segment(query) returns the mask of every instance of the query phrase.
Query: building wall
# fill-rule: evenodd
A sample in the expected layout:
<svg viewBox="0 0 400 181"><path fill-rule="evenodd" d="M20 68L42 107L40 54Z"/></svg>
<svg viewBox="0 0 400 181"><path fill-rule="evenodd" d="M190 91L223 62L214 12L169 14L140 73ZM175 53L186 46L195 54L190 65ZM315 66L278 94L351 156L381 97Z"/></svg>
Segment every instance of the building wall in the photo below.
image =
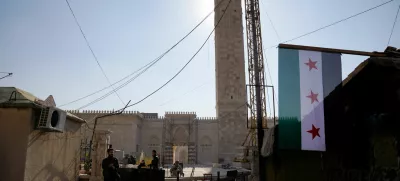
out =
<svg viewBox="0 0 400 181"><path fill-rule="evenodd" d="M132 112L106 117L99 119L95 130L108 130L112 132L110 135L110 142L115 150L121 150L121 153L118 152L114 154L119 158L123 156L122 151L126 154L135 154L138 149L136 145L140 145L140 132L141 120L136 113ZM97 116L104 115L104 111L99 112L95 112L73 113L78 116L88 121L88 125L82 125L84 132L84 136L90 141L94 124L94 118Z"/></svg>
<svg viewBox="0 0 400 181"><path fill-rule="evenodd" d="M25 176L24 180L35 181L51 180L70 181L78 180L77 179L80 161L80 145L82 136L81 135L81 123L68 119L67 120L65 126L65 131L61 133L42 132L33 129L34 127L33 121L31 121L30 128L30 132L28 139L30 140L27 146L27 153L25 167Z"/></svg>
<svg viewBox="0 0 400 181"><path fill-rule="evenodd" d="M218 124L216 120L212 120L198 120L199 129L198 132L198 148L197 146L198 154L198 163L202 164L206 164L217 163L218 161L218 138L218 128Z"/></svg>
<svg viewBox="0 0 400 181"><path fill-rule="evenodd" d="M156 153L161 153L161 147L163 128L163 124L162 119L144 119L143 122L141 131L140 142L140 152L142 151L144 152L146 156L150 156L152 150L156 150L158 152Z"/></svg>
<svg viewBox="0 0 400 181"><path fill-rule="evenodd" d="M166 130L166 136L165 141L170 140L174 144L187 143L189 132L189 123L193 125L195 118L198 126L197 145L197 161L201 164L208 164L218 162L219 156L219 151L221 143L220 138L219 125L220 121L213 117L204 118L198 117L192 112L168 112L162 117L152 116L148 117L142 116L142 113L132 112L103 118L98 121L98 125L96 129L109 130L113 132L109 136L114 149L120 149L125 151L125 154L130 154L133 152L138 158L143 150L146 156L150 156L152 150L156 150L159 154L163 153L161 149L163 137L163 131L164 127L163 122L165 118L171 120L170 124ZM90 128L93 128L93 121L95 116L104 115L104 111L86 111L82 112L71 112L88 121ZM246 136L237 135L230 140L235 140L240 147ZM90 140L92 130L83 125L85 129L84 135ZM191 130L190 142L196 142L195 129ZM235 122L227 123L232 129L236 127ZM244 123L240 129L244 129L246 134L246 119L244 119ZM232 152L243 151L234 147ZM268 125L273 126L273 121L269 120ZM122 157L122 154L116 153L117 157ZM225 133L230 135L230 132ZM171 135L172 140L169 139Z"/></svg>
<svg viewBox="0 0 400 181"><path fill-rule="evenodd" d="M30 121L32 117L32 113L31 109L23 108L0 108L0 143L1 147L0 152L0 160L2 160L2 164L0 164L0 172L1 180L20 181L24 180L24 175L26 156L27 147L28 141L28 136L30 129L29 121Z"/></svg>
<svg viewBox="0 0 400 181"><path fill-rule="evenodd" d="M52 133L40 132L34 129L34 111L30 108L0 108L0 136L4 139L0 139L0 145L2 145L0 152L0 158L2 162L0 169L1 180L20 181L26 180L33 181L54 180L69 181L76 180L79 168L79 156L81 135L80 133L81 123L76 122L68 119L65 126L66 130L64 133Z"/></svg>

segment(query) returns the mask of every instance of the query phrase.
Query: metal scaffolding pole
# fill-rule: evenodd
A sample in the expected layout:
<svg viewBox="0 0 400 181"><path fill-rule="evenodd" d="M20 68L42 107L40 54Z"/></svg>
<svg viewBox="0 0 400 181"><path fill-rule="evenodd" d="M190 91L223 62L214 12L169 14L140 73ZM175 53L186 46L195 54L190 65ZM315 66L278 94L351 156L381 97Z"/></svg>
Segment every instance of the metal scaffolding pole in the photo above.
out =
<svg viewBox="0 0 400 181"><path fill-rule="evenodd" d="M257 133L257 149L253 153L253 163L258 163L258 170L257 165L253 165L254 175L254 179L258 179L264 181L266 180L265 174L266 170L265 164L262 157L260 153L263 141L264 133L263 131L264 119L266 123L267 118L266 111L266 102L264 82L264 70L262 49L261 26L260 22L259 1L257 0L245 0L246 19L248 52L249 72L249 83L255 87L250 87L250 95L251 121L257 123L256 131ZM254 129L251 133L255 134ZM251 136L255 139L255 135Z"/></svg>

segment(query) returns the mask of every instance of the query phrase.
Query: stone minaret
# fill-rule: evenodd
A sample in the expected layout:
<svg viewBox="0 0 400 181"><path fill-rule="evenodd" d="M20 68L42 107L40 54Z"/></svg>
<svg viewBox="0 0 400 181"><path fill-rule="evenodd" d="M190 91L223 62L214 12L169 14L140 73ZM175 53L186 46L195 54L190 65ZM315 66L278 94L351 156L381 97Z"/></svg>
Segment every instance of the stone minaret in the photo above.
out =
<svg viewBox="0 0 400 181"><path fill-rule="evenodd" d="M215 52L216 74L216 108L219 130L219 138L218 142L219 146L219 158L225 159L225 161L233 161L233 158L242 152L241 145L245 138L247 131L246 122L247 106L245 72L244 45L241 0L228 0L224 0L215 11L215 24L216 26L223 13L224 15L221 21L218 25L215 31ZM219 4L221 0L215 0L215 5ZM230 3L225 15L224 11L230 1Z"/></svg>

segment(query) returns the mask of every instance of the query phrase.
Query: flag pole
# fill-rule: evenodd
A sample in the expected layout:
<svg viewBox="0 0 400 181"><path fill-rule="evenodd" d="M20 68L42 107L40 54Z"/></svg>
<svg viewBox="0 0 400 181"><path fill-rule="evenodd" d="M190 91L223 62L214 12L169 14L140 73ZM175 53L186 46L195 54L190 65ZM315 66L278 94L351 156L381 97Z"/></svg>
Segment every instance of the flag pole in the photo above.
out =
<svg viewBox="0 0 400 181"><path fill-rule="evenodd" d="M301 45L285 44L279 44L278 47L279 48L293 49L300 50L305 50L321 52L334 53L346 54L355 55L365 56L376 57L386 57L390 56L386 53L384 52L370 52L351 50L339 49L327 48L319 47L305 46Z"/></svg>

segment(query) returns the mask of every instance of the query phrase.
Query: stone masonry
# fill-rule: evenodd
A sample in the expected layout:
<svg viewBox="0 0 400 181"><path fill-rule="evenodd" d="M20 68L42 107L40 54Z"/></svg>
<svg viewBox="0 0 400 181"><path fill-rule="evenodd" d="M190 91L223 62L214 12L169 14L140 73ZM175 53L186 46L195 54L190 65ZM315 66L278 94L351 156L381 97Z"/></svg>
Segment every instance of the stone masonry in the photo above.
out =
<svg viewBox="0 0 400 181"><path fill-rule="evenodd" d="M219 131L219 158L229 162L233 160L236 156L242 152L241 145L245 138L247 132L246 123L247 108L246 103L247 102L246 91L244 52L243 30L242 17L242 9L240 0L224 0L218 7L215 12L215 25L221 19L215 31L215 52L216 74L216 104ZM215 0L215 5L219 4L221 0ZM227 6L228 5L226 12L224 12Z"/></svg>

